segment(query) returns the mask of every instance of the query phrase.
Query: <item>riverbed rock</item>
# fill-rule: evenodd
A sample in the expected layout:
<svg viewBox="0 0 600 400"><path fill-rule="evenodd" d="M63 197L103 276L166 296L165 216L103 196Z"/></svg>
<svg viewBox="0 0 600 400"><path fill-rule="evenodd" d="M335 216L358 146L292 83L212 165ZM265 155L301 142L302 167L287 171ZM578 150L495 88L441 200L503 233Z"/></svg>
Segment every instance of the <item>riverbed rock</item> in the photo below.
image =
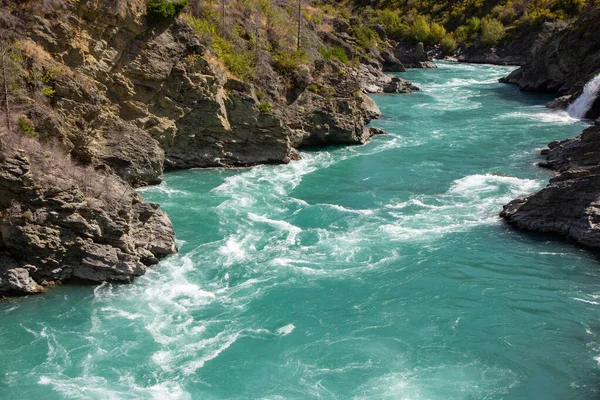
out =
<svg viewBox="0 0 600 400"><path fill-rule="evenodd" d="M551 179L547 187L534 194L517 199L505 205L501 215L510 225L522 230L559 234L582 245L595 249L600 249L600 127L595 126L587 129L580 135L574 138L558 142L552 142L543 150L546 160L540 165L560 172L557 176Z"/></svg>
<svg viewBox="0 0 600 400"><path fill-rule="evenodd" d="M597 45L600 41L600 31L597 26L600 18L600 9L595 9L568 25L561 23L546 23L540 36L533 46L525 64L500 81L502 82L516 84L523 90L532 91L545 91L561 95L570 94L581 90L587 81L600 71L600 50Z"/></svg>
<svg viewBox="0 0 600 400"><path fill-rule="evenodd" d="M87 188L65 185L59 180L50 186L48 179L33 167L24 152L9 154L4 151L0 163L0 294L29 294L43 291L41 284L45 282L64 282L75 278L95 282L111 281L118 282L130 282L132 278L144 274L148 266L158 263L159 258L176 252L174 232L170 220L157 205L147 203L125 183L112 180L106 182L107 191L97 193Z"/></svg>
<svg viewBox="0 0 600 400"><path fill-rule="evenodd" d="M404 67L409 68L438 68L425 51L423 43L419 42L416 46L408 43L399 43L395 51L395 56L400 60Z"/></svg>

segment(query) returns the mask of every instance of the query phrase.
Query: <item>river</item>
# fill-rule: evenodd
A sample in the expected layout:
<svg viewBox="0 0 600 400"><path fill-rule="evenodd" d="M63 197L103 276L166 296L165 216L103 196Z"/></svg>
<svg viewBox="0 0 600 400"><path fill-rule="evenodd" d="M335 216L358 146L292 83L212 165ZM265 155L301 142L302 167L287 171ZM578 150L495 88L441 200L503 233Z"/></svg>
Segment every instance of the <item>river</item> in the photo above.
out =
<svg viewBox="0 0 600 400"><path fill-rule="evenodd" d="M173 219L181 253L166 259L132 285L66 286L50 290L48 294L0 303L0 399L177 399L519 399L596 399L600 390L600 266L595 256L552 237L519 232L509 228L497 217L505 202L543 187L552 174L535 166L540 149L550 141L578 135L585 125L563 113L545 109L546 96L522 93L516 87L496 83L512 69L508 67L441 63L437 70L412 70L402 75L423 89L411 95L374 95L384 116L373 124L390 132L363 146L341 147L302 152L302 160L285 165L233 170L197 170L168 173L164 184L140 190L146 199L160 203Z"/></svg>

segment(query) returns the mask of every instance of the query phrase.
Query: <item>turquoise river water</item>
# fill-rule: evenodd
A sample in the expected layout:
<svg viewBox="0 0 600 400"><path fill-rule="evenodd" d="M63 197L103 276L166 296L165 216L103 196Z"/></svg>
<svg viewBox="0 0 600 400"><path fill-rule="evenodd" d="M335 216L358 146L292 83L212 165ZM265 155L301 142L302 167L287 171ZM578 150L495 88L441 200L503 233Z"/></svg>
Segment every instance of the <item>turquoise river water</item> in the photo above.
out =
<svg viewBox="0 0 600 400"><path fill-rule="evenodd" d="M165 183L141 191L146 199L160 203L172 216L181 250L131 285L63 286L43 295L0 302L0 399L12 399L456 399L594 399L600 397L600 263L594 255L553 238L512 231L497 216L505 202L543 187L551 174L535 166L539 150L549 141L577 135L585 124L542 107L549 98L520 92L516 87L496 83L511 68L441 63L438 70L414 70L402 75L424 89L412 95L375 95L384 116L374 124L390 132L366 145L303 152L301 162L236 170L195 170L167 174Z"/></svg>

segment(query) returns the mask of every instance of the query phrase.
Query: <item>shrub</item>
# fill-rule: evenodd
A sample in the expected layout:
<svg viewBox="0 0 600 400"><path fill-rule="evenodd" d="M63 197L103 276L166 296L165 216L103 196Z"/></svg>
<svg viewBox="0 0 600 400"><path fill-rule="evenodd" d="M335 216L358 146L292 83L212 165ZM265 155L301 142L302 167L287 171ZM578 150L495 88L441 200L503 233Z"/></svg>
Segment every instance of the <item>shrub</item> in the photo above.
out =
<svg viewBox="0 0 600 400"><path fill-rule="evenodd" d="M273 108L271 104L267 101L264 101L259 103L258 108L260 112L260 113L267 114L273 114Z"/></svg>
<svg viewBox="0 0 600 400"><path fill-rule="evenodd" d="M344 48L340 46L336 46L332 48L331 52L333 56L343 63L346 64L350 61L347 54Z"/></svg>
<svg viewBox="0 0 600 400"><path fill-rule="evenodd" d="M418 42L429 43L431 36L431 31L430 26L425 17L419 15L416 17L411 25L410 30L411 36Z"/></svg>
<svg viewBox="0 0 600 400"><path fill-rule="evenodd" d="M467 23L466 27L468 36L471 36L476 34L480 32L481 26L481 21L480 19L476 17L472 17Z"/></svg>
<svg viewBox="0 0 600 400"><path fill-rule="evenodd" d="M455 39L459 42L467 42L468 38L468 30L466 26L460 26L455 30L454 35Z"/></svg>
<svg viewBox="0 0 600 400"><path fill-rule="evenodd" d="M178 16L189 3L189 0L182 0L171 2L164 0L149 0L147 4L147 8L148 14L151 19L161 19L174 18Z"/></svg>
<svg viewBox="0 0 600 400"><path fill-rule="evenodd" d="M317 93L319 90L319 86L313 83L310 83L306 88L306 90Z"/></svg>
<svg viewBox="0 0 600 400"><path fill-rule="evenodd" d="M256 76L254 55L248 52L242 51L235 48L234 44L220 37L215 37L213 40L212 47L216 54L223 62L230 72L243 80L252 80Z"/></svg>
<svg viewBox="0 0 600 400"><path fill-rule="evenodd" d="M27 118L23 117L19 117L17 121L18 127L20 133L26 136L32 137L36 136L35 129L33 125L29 122Z"/></svg>
<svg viewBox="0 0 600 400"><path fill-rule="evenodd" d="M439 44L446 36L446 30L443 26L435 22L430 25L430 35L429 42L435 44Z"/></svg>
<svg viewBox="0 0 600 400"><path fill-rule="evenodd" d="M502 23L495 19L488 18L484 18L481 22L481 35L480 39L483 44L487 46L491 46L499 42L503 38L505 33L505 29Z"/></svg>
<svg viewBox="0 0 600 400"><path fill-rule="evenodd" d="M198 18L186 15L186 20L187 22L197 35L201 37L205 42L210 42L217 34L218 30L217 25L213 20L205 18Z"/></svg>
<svg viewBox="0 0 600 400"><path fill-rule="evenodd" d="M385 28L386 32L390 37L395 38L400 38L406 36L409 30L408 26L403 23L398 13L393 11L389 9L377 10L374 19L377 23L382 24Z"/></svg>
<svg viewBox="0 0 600 400"><path fill-rule="evenodd" d="M286 49L280 51L273 55L274 66L277 71L281 73L291 73L297 70L300 64L305 61L306 55L303 50L291 51Z"/></svg>
<svg viewBox="0 0 600 400"><path fill-rule="evenodd" d="M365 49L368 49L376 46L377 44L378 36L376 32L371 28L363 25L353 26L351 32L355 39L358 45Z"/></svg>
<svg viewBox="0 0 600 400"><path fill-rule="evenodd" d="M53 97L56 92L55 89L49 86L43 86L41 90L41 91L45 96L49 97Z"/></svg>
<svg viewBox="0 0 600 400"><path fill-rule="evenodd" d="M552 11L558 12L562 12L567 15L575 15L581 11L586 4L586 0L556 0L552 6Z"/></svg>
<svg viewBox="0 0 600 400"><path fill-rule="evenodd" d="M330 47L326 46L323 46L318 49L320 53L325 60L337 59L346 65L349 61L349 59L345 50L343 47L339 46Z"/></svg>
<svg viewBox="0 0 600 400"><path fill-rule="evenodd" d="M446 36L441 40L440 45L445 55L453 55L456 50L458 46L456 40L452 37L450 36Z"/></svg>

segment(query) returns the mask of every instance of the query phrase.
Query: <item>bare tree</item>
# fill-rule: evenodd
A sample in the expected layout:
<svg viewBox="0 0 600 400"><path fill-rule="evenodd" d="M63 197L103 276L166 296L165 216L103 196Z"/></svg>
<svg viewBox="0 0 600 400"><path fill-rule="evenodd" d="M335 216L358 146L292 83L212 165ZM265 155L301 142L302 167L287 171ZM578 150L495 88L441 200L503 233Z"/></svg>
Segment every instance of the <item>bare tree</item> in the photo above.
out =
<svg viewBox="0 0 600 400"><path fill-rule="evenodd" d="M298 24L297 43L297 50L299 51L301 47L301 23L302 19L301 10L301 1L303 0L298 0Z"/></svg>
<svg viewBox="0 0 600 400"><path fill-rule="evenodd" d="M5 123L7 131L11 132L11 118L10 107L9 92L8 83L7 58L8 49L9 48L5 47L0 50L0 55L1 57L0 61L2 68L3 92L3 98L5 118Z"/></svg>
<svg viewBox="0 0 600 400"><path fill-rule="evenodd" d="M221 0L221 14L222 36L224 37L226 36L225 19L226 13L225 0Z"/></svg>
<svg viewBox="0 0 600 400"><path fill-rule="evenodd" d="M14 43L8 40L0 40L0 120L0 124L3 134L0 134L0 138L16 129L14 123L16 116L27 111L29 104L23 78L23 64L22 57L19 51L15 49ZM0 151L3 144L0 140Z"/></svg>

